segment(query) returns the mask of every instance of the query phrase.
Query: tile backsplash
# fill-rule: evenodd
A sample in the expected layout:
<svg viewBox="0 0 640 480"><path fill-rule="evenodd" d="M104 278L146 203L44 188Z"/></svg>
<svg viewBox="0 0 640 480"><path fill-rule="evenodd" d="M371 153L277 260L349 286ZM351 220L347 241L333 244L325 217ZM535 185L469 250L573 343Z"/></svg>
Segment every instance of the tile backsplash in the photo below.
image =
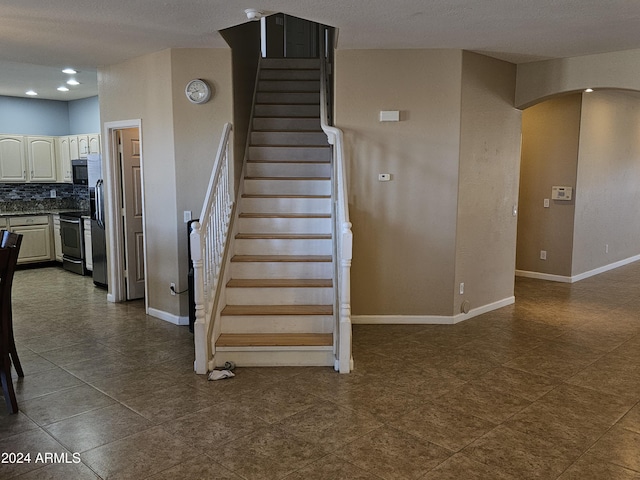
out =
<svg viewBox="0 0 640 480"><path fill-rule="evenodd" d="M0 213L46 211L64 209L89 210L89 191L87 186L59 183L44 184L40 183L13 184L8 183L0 183ZM55 198L52 198L52 191L55 191Z"/></svg>

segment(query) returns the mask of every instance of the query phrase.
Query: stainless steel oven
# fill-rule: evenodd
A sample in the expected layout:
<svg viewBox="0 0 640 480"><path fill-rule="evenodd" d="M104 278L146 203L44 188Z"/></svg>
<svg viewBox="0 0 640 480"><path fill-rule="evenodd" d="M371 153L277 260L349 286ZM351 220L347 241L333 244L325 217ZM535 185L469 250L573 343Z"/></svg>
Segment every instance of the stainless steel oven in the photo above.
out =
<svg viewBox="0 0 640 480"><path fill-rule="evenodd" d="M86 275L84 248L83 220L80 215L66 214L60 214L60 228L63 257L63 268L81 275Z"/></svg>

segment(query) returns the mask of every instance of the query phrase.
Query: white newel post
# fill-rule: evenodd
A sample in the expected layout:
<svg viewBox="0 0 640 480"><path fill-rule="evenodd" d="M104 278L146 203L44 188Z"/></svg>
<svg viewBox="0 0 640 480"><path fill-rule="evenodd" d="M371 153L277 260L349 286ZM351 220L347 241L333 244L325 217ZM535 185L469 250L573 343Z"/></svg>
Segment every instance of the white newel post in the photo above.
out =
<svg viewBox="0 0 640 480"><path fill-rule="evenodd" d="M352 254L352 249L353 235L351 229L352 224L349 222L342 223L341 242L340 289L339 293L340 317L339 327L340 331L339 340L340 344L339 353L339 369L340 373L348 373L353 369L352 352L352 330L350 300L350 273Z"/></svg>
<svg viewBox="0 0 640 480"><path fill-rule="evenodd" d="M206 324L204 298L204 275L201 240L201 226L199 222L193 222L190 236L192 260L194 271L194 290L195 312L194 334L195 356L194 369L196 373L201 374L207 373L209 354L207 333L208 329Z"/></svg>

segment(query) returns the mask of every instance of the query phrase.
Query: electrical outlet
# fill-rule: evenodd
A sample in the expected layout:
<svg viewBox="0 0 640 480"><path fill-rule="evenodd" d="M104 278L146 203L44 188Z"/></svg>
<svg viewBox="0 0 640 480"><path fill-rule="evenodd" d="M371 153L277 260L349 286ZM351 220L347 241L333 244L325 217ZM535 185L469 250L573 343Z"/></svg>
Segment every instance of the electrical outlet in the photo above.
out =
<svg viewBox="0 0 640 480"><path fill-rule="evenodd" d="M459 286L459 291L460 295L464 294L464 284L462 281Z"/></svg>
<svg viewBox="0 0 640 480"><path fill-rule="evenodd" d="M543 250L541 250L540 253L540 259L542 260L546 260L547 258L547 251Z"/></svg>
<svg viewBox="0 0 640 480"><path fill-rule="evenodd" d="M57 194L55 189L51 189L50 192L50 198L56 198Z"/></svg>
<svg viewBox="0 0 640 480"><path fill-rule="evenodd" d="M609 245L607 244L605 244L605 253L609 253Z"/></svg>
<svg viewBox="0 0 640 480"><path fill-rule="evenodd" d="M174 282L170 283L170 292L172 296L175 296L176 294L176 286Z"/></svg>

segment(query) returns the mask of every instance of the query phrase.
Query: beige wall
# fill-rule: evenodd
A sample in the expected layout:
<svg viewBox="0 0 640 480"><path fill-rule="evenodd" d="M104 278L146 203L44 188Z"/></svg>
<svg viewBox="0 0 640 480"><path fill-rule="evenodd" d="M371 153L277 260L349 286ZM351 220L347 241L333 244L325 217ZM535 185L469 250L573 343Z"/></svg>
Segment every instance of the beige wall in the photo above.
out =
<svg viewBox="0 0 640 480"><path fill-rule="evenodd" d="M193 219L199 217L225 122L233 122L232 97L231 53L229 49L171 49L171 68L173 107L173 132L175 149L174 164L176 188L176 220L175 224L178 252L178 270L172 273L179 292L187 289L188 257L187 233L183 212L191 210ZM208 82L213 91L211 100L205 104L197 105L190 103L184 93L185 86L192 78L202 78ZM180 315L188 316L188 295L179 295ZM161 293L164 293L160 284Z"/></svg>
<svg viewBox="0 0 640 480"><path fill-rule="evenodd" d="M616 52L528 63L518 65L517 71L516 106L521 109L557 94L562 93L581 91L587 88L613 88L635 90L640 90L640 49Z"/></svg>
<svg viewBox="0 0 640 480"><path fill-rule="evenodd" d="M580 133L581 94L573 94L552 99L536 105L525 110L522 116L522 159L521 164L517 253L517 270L563 276L571 276L574 227L575 201L550 201L550 208L544 208L544 199L551 199L551 188L555 185L576 187L576 179L578 164L578 141ZM540 250L547 250L547 261L540 260Z"/></svg>
<svg viewBox="0 0 640 480"><path fill-rule="evenodd" d="M578 275L603 266L639 255L640 250L640 97L636 94L612 91L598 92L583 95L576 196L575 231L573 246L574 256L572 275ZM609 246L607 254L605 245Z"/></svg>
<svg viewBox="0 0 640 480"><path fill-rule="evenodd" d="M513 107L515 84L515 65L465 51L462 66L462 90L458 208L456 244L455 285L453 301L454 314L460 312L461 303L465 300L469 301L471 310L513 297L517 218L513 214L513 208L518 202L521 112ZM459 285L463 281L465 285L464 294L459 295Z"/></svg>
<svg viewBox="0 0 640 480"><path fill-rule="evenodd" d="M166 50L130 60L121 64L100 68L98 74L101 123L141 118L145 211L146 242L149 307L169 314L186 316L187 312L186 295L171 296L168 288L169 282L176 282L179 289L186 287L186 226L183 221L183 210L192 210L194 217L198 216L223 123L232 120L231 101L231 71L230 52L226 49L187 49L183 50ZM205 78L215 87L214 99L207 104L196 106L190 104L184 95L185 83L192 78Z"/></svg>
<svg viewBox="0 0 640 480"><path fill-rule="evenodd" d="M344 130L348 165L350 211L354 235L354 255L352 267L352 307L354 315L451 315L454 274L460 122L460 87L462 52L450 50L337 50L336 57L335 124ZM379 123L380 110L401 110L401 122ZM391 182L378 182L378 173L391 173Z"/></svg>

